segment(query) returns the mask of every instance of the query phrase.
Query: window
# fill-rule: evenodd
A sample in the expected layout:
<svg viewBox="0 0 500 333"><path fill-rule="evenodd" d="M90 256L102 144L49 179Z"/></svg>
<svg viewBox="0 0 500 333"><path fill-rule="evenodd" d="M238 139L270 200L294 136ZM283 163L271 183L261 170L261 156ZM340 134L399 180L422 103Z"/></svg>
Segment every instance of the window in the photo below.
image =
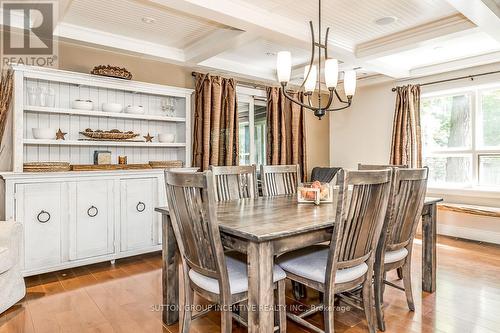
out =
<svg viewBox="0 0 500 333"><path fill-rule="evenodd" d="M429 186L444 187L470 187L474 186L491 187L500 187L500 87L485 89L479 87L447 94L433 94L422 97L422 134L424 165L428 166L430 171L429 178Z"/></svg>
<svg viewBox="0 0 500 333"><path fill-rule="evenodd" d="M265 100L242 94L238 94L238 109L239 131L239 165L247 165L256 164L258 167L266 162L266 120L267 116L266 114L267 108Z"/></svg>

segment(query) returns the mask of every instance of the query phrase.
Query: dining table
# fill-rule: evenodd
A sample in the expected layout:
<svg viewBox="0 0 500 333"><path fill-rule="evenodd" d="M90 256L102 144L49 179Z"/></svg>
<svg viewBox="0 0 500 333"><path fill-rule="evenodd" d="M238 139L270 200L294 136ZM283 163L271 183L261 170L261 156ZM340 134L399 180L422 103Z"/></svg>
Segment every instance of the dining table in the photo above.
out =
<svg viewBox="0 0 500 333"><path fill-rule="evenodd" d="M216 202L216 214L223 246L227 249L247 254L248 280L248 332L271 333L274 329L274 288L272 275L275 256L287 252L331 240L335 221L336 203L327 203L319 205L307 204L299 204L295 195L279 196ZM163 298L162 317L164 325L172 325L179 320L179 254L167 207L156 207L156 211L162 214L162 254L163 258L162 277ZM426 197L422 213L422 290L433 293L436 288L436 204L443 199Z"/></svg>

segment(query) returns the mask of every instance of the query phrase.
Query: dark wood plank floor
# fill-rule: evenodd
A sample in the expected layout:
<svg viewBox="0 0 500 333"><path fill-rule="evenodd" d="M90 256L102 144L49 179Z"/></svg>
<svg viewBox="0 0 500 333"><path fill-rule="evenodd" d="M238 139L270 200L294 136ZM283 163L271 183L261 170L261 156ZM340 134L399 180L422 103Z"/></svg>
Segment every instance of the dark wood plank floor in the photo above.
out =
<svg viewBox="0 0 500 333"><path fill-rule="evenodd" d="M161 314L155 306L161 303L161 255L151 254L117 261L113 267L109 262L26 278L28 293L24 300L0 316L0 333L29 332L177 332L177 326L162 327ZM438 248L438 291L434 294L421 293L421 270L420 266L421 248L418 240L414 250L413 281L416 309L415 313L407 310L404 293L389 287L386 290L386 310L387 332L500 332L500 246L491 245L440 237ZM336 332L367 332L366 325L361 311L351 309L338 312L335 324ZM199 333L219 332L219 315L215 311L194 322L192 331ZM288 332L308 332L289 321ZM318 299L317 293L311 291L305 305L313 303ZM310 319L321 326L322 315L318 314ZM234 323L234 332L247 332L244 328ZM288 296L287 301L289 305L298 305ZM389 275L390 280L395 280L395 275Z"/></svg>

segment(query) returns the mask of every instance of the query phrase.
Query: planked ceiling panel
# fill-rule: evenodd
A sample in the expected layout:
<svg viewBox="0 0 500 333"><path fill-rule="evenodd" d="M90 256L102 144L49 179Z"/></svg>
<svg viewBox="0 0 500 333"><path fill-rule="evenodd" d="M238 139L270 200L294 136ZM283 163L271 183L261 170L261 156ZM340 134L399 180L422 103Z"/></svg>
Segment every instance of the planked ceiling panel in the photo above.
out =
<svg viewBox="0 0 500 333"><path fill-rule="evenodd" d="M332 35L331 39L340 45L351 48L360 43L400 31L456 13L455 9L444 0L322 0L323 29L330 25ZM272 13L290 18L307 25L308 21L312 20L317 30L318 14L318 1L314 0L307 1L299 0L243 0L253 5L258 6ZM398 18L397 22L387 25L377 25L373 21L388 16L393 16Z"/></svg>
<svg viewBox="0 0 500 333"><path fill-rule="evenodd" d="M177 48L183 48L220 28L226 28L223 25L210 21L192 17L182 13L141 2L126 0L74 0L64 18L64 22L116 34ZM142 21L143 17L156 19L154 24L147 24Z"/></svg>

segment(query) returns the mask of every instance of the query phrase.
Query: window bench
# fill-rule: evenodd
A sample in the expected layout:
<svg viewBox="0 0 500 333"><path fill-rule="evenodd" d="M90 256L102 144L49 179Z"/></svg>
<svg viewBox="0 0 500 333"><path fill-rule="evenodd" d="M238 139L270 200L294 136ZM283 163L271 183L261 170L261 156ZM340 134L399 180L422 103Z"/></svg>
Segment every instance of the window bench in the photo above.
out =
<svg viewBox="0 0 500 333"><path fill-rule="evenodd" d="M483 206L473 205L462 204L446 203L438 204L438 209L443 210L475 215L494 217L500 217L500 208L494 207Z"/></svg>

